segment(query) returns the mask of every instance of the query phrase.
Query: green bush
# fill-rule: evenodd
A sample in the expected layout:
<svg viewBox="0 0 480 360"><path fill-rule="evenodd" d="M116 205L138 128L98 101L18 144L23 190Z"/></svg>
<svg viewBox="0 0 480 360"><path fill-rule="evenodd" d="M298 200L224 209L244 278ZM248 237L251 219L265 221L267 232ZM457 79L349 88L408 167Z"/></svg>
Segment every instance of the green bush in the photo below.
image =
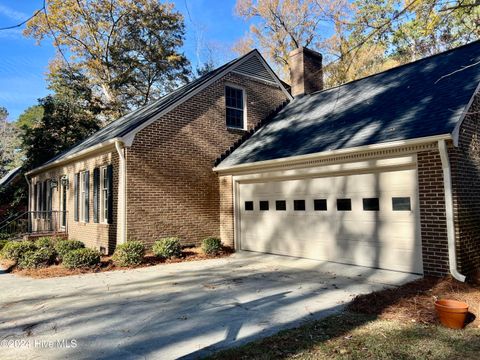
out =
<svg viewBox="0 0 480 360"><path fill-rule="evenodd" d="M182 252L181 251L181 247L180 240L176 237L168 237L159 240L155 242L152 248L153 253L158 257L165 258L180 257Z"/></svg>
<svg viewBox="0 0 480 360"><path fill-rule="evenodd" d="M10 240L12 237L12 235L8 233L2 232L0 232L0 241L3 240Z"/></svg>
<svg viewBox="0 0 480 360"><path fill-rule="evenodd" d="M18 262L22 255L29 251L34 251L37 249L34 243L29 241L10 241L3 247L2 252L2 258L13 261Z"/></svg>
<svg viewBox="0 0 480 360"><path fill-rule="evenodd" d="M132 266L141 264L144 257L145 249L144 245L138 241L128 241L127 243L119 245L116 248L112 258L114 263L119 266Z"/></svg>
<svg viewBox="0 0 480 360"><path fill-rule="evenodd" d="M75 240L60 240L54 244L54 248L57 254L59 259L62 260L66 254L73 250L81 249L86 247L85 246L82 242Z"/></svg>
<svg viewBox="0 0 480 360"><path fill-rule="evenodd" d="M24 269L30 269L34 268L45 267L51 265L55 260L56 255L54 249L50 247L43 247L35 250L31 250L27 251L21 255L19 259L17 264L19 268Z"/></svg>
<svg viewBox="0 0 480 360"><path fill-rule="evenodd" d="M63 256L63 263L62 261L63 266L69 269L93 267L100 263L100 254L97 250L86 248L81 248L72 250Z"/></svg>
<svg viewBox="0 0 480 360"><path fill-rule="evenodd" d="M0 240L0 253L4 247L9 241L10 240L8 240L2 239L4 240Z"/></svg>
<svg viewBox="0 0 480 360"><path fill-rule="evenodd" d="M205 254L210 255L216 255L221 252L222 248L222 244L220 239L215 237L207 237L209 238L205 238L202 242L202 249Z"/></svg>
<svg viewBox="0 0 480 360"><path fill-rule="evenodd" d="M43 248L49 248L53 250L54 250L54 238L50 237L40 237L34 242L36 247L40 249Z"/></svg>

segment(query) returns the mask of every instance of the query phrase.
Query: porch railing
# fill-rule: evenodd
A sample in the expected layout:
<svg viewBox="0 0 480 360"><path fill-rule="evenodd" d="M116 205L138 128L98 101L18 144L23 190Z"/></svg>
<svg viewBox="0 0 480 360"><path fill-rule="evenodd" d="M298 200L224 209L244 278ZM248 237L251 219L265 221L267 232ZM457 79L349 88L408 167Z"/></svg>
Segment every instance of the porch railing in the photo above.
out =
<svg viewBox="0 0 480 360"><path fill-rule="evenodd" d="M0 233L6 234L12 236L19 236L31 233L67 233L67 223L68 217L66 211L29 211L23 213L12 219L0 223Z"/></svg>

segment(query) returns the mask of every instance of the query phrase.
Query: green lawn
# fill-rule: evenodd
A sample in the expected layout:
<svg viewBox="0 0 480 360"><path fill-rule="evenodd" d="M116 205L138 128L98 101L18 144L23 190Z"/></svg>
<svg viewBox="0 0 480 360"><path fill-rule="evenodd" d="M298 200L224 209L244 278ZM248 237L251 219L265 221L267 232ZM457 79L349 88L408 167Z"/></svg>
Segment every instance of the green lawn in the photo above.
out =
<svg viewBox="0 0 480 360"><path fill-rule="evenodd" d="M366 315L346 312L319 321L315 321L294 329L283 331L273 336L236 348L217 353L210 359L325 359L464 359L480 359L480 328L472 327L462 330L450 330L437 325L414 322L407 323L396 320L382 320L373 315Z"/></svg>

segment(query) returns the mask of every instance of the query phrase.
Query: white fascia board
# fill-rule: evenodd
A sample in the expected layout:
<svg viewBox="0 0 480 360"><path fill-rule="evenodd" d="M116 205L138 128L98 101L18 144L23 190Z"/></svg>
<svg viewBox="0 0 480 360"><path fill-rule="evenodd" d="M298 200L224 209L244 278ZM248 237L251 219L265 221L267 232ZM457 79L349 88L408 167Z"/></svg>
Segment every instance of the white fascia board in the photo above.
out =
<svg viewBox="0 0 480 360"><path fill-rule="evenodd" d="M447 140L452 139L452 134L441 134L443 135L438 135L413 139L388 142L336 150L332 150L311 154L288 157L243 164L226 167L217 166L212 170L220 174L226 174L239 172L260 170L277 166L294 165L306 161L311 161L324 158L353 153L359 153L368 151L390 149L436 142L439 140Z"/></svg>
<svg viewBox="0 0 480 360"><path fill-rule="evenodd" d="M109 148L113 148L118 141L123 142L123 138L114 138L88 148L52 162L53 163L46 164L31 170L25 174L28 176L42 172L52 168L54 168L72 161L78 158L80 158L96 152L101 152Z"/></svg>

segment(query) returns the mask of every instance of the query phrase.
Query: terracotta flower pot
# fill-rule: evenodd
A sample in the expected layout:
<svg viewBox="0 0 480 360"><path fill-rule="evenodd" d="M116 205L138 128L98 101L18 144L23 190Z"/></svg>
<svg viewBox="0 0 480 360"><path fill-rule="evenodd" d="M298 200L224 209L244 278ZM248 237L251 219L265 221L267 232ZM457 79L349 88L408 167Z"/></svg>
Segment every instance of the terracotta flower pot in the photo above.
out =
<svg viewBox="0 0 480 360"><path fill-rule="evenodd" d="M466 303L458 301L442 299L435 302L435 307L439 318L441 323L446 327L454 329L460 329L464 328L466 319L468 312L468 306Z"/></svg>

